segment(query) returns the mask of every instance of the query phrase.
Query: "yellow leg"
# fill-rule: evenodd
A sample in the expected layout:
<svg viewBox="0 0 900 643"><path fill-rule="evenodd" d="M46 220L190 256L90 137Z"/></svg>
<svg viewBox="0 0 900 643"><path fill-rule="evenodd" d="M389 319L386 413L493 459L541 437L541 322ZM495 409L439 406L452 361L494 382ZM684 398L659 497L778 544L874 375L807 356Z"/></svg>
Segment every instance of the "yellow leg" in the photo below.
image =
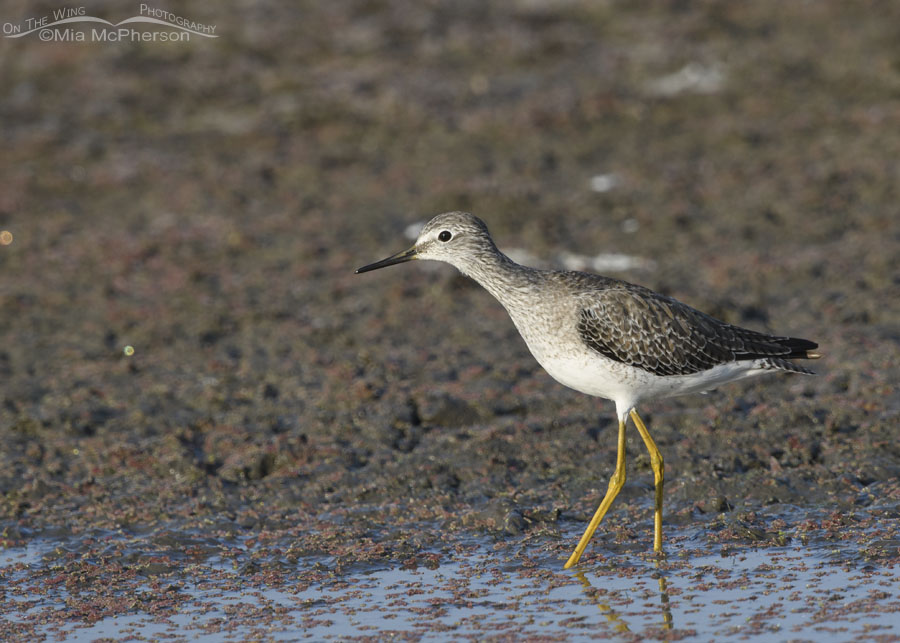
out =
<svg viewBox="0 0 900 643"><path fill-rule="evenodd" d="M655 480L655 492L654 537L654 550L658 552L662 551L662 517L664 474L664 464L662 456L644 424L635 409L631 409L630 415L646 445L651 459L651 466Z"/></svg>
<svg viewBox="0 0 900 643"><path fill-rule="evenodd" d="M624 485L626 479L625 458L625 421L623 417L619 422L618 452L616 468L610 480L607 492L600 505L580 540L575 550L570 557L564 567L568 569L578 562L587 545L613 501Z"/></svg>

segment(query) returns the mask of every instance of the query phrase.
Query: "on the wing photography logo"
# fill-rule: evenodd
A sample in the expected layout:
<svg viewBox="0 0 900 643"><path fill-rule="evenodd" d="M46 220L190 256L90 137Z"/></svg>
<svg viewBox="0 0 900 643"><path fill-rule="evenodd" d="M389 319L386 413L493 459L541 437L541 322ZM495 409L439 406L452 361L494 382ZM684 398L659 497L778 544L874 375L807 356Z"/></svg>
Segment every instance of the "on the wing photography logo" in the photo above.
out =
<svg viewBox="0 0 900 643"><path fill-rule="evenodd" d="M19 22L3 22L2 33L5 38L35 37L46 42L189 42L193 36L216 39L216 25L202 23L141 2L137 15L115 22L87 14L85 7L66 7L52 10L49 14L26 18Z"/></svg>

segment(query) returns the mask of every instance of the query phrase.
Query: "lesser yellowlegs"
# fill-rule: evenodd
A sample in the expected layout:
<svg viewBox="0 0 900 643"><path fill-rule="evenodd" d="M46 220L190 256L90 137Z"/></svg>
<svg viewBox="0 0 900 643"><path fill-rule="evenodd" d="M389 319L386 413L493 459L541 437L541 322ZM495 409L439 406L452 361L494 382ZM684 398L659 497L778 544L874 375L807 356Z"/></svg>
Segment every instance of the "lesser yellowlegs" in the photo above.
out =
<svg viewBox="0 0 900 643"><path fill-rule="evenodd" d="M649 451L655 482L654 550L662 550L663 458L638 413L635 405L646 400L708 390L727 382L774 371L811 374L788 359L817 359L816 343L803 339L768 335L724 323L674 299L630 283L584 272L540 270L517 264L497 249L483 221L468 213L452 212L438 215L425 225L412 248L356 270L361 273L415 259L441 260L452 265L487 289L506 309L534 357L556 381L581 392L615 401L619 425L617 462L608 490L565 567L576 565L598 525L625 483L625 428L630 416Z"/></svg>

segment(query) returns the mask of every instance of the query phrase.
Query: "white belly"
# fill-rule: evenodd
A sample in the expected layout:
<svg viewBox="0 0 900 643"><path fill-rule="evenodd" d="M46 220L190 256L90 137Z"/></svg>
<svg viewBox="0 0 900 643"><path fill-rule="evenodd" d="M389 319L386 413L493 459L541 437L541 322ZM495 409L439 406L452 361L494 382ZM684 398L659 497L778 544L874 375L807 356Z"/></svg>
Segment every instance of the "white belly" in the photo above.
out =
<svg viewBox="0 0 900 643"><path fill-rule="evenodd" d="M709 390L727 382L766 372L753 362L734 362L717 366L701 372L687 375L658 376L643 370L598 355L585 354L568 357L537 358L539 362L552 377L562 384L583 393L615 401L619 407L631 408L642 400L675 396Z"/></svg>

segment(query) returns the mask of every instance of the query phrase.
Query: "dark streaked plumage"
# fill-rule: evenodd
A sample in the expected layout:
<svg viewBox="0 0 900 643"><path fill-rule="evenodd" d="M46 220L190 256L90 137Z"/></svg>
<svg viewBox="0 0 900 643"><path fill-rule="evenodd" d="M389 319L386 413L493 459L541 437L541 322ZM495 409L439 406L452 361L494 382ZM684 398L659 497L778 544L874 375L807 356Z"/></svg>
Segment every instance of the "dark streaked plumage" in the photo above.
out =
<svg viewBox="0 0 900 643"><path fill-rule="evenodd" d="M804 339L773 336L727 324L682 303L644 288L623 282L613 282L585 297L577 325L579 334L587 346L609 358L644 370L657 376L684 375L697 373L728 362L764 359L772 369L812 374L809 370L789 362L785 358L807 358L817 344Z"/></svg>

